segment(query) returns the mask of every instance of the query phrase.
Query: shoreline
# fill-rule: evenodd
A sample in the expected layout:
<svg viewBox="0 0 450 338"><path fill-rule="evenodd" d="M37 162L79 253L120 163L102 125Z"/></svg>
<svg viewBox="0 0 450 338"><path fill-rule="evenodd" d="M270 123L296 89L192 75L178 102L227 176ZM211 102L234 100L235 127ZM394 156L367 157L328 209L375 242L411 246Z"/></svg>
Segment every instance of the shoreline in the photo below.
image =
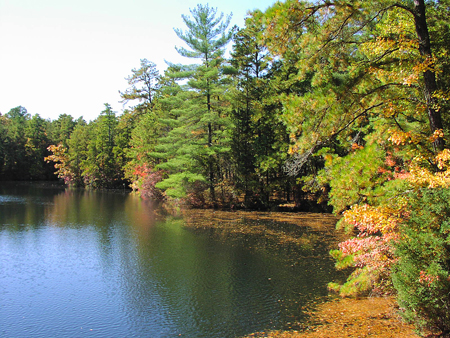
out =
<svg viewBox="0 0 450 338"><path fill-rule="evenodd" d="M420 336L415 333L413 325L406 324L399 315L397 303L394 296L359 298L341 298L337 296L329 301L315 305L306 312L309 318L300 326L304 329L266 331L252 333L244 338L252 338L260 337L273 338L325 338L348 337L353 338L368 337L391 338L419 338ZM186 227L198 230L210 230L225 236L240 236L263 237L272 243L270 250L276 250L288 246L292 246L301 249L314 250L315 244L325 238L318 239L313 236L301 236L296 232L296 228L308 227L313 233L319 231L321 235L327 237L327 246L333 246L349 236L342 231L334 229L337 218L330 214L320 213L323 217L320 221L314 220L315 213L251 212L242 211L226 212L219 212L209 209L196 209L196 211L188 211L184 213L187 221ZM283 222L287 226L277 229L268 227L259 221L266 220L276 218L279 222ZM239 218L252 219L258 221L251 226L243 226Z"/></svg>
<svg viewBox="0 0 450 338"><path fill-rule="evenodd" d="M403 322L398 312L398 307L394 297L390 296L384 297L354 298L340 298L318 305L317 308L309 312L311 317L307 322L304 330L286 331L277 331L257 332L244 337L248 338L265 337L270 338L334 338L338 337L361 338L366 337L389 338L421 338L414 331L414 326Z"/></svg>

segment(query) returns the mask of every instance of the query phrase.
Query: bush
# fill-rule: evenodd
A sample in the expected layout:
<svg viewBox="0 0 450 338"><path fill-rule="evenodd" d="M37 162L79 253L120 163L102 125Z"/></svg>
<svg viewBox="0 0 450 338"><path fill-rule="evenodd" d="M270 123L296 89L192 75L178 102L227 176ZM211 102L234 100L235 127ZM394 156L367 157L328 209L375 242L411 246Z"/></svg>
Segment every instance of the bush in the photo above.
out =
<svg viewBox="0 0 450 338"><path fill-rule="evenodd" d="M404 318L415 325L420 330L428 329L444 336L450 333L450 239L450 189L440 189L423 189L411 195L411 213L400 228L400 237L396 244L396 253L398 260L393 270L392 281L398 293L398 302L402 310Z"/></svg>

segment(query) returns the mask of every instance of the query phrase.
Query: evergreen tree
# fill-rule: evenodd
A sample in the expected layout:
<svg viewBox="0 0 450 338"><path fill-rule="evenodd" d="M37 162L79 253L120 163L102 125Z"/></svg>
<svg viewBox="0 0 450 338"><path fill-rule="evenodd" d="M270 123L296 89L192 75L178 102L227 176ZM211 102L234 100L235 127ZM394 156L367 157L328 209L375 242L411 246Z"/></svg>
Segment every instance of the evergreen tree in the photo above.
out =
<svg viewBox="0 0 450 338"><path fill-rule="evenodd" d="M96 187L112 187L116 186L123 176L121 171L120 164L116 160L114 153L117 119L109 104L105 104L105 108L92 125L91 141L88 148L88 153L84 168L85 181L89 186Z"/></svg>
<svg viewBox="0 0 450 338"><path fill-rule="evenodd" d="M6 124L7 120L6 117L1 115L1 112L0 115L0 180L3 179L4 175L4 169L6 156L7 146L7 133Z"/></svg>
<svg viewBox="0 0 450 338"><path fill-rule="evenodd" d="M119 92L123 100L122 102L127 103L130 101L138 100L139 104L133 107L134 112L143 113L152 109L154 100L157 93L160 88L159 79L160 76L155 64L147 59L140 59L141 68L137 69L132 69L132 75L126 78L126 79L131 87L124 92Z"/></svg>
<svg viewBox="0 0 450 338"><path fill-rule="evenodd" d="M178 65L171 65L166 75L174 79L187 80L187 83L179 87L177 94L182 100L176 99L180 104L172 115L171 130L164 141L178 139L175 158L168 158L168 163L158 166L169 171L169 178L159 185L170 192L170 188L184 186L186 181L198 180L208 182L211 201L216 202L215 190L216 176L223 174L220 166L222 154L228 151L226 142L228 138L225 134L225 127L228 123L224 108L224 97L226 89L226 78L223 72L224 61L223 57L226 45L230 42L234 30L228 30L231 15L224 18L223 12L217 16L217 9L202 5L197 5L191 12L192 17L182 16L183 20L187 27L187 31L175 29L176 34L186 43L189 49L182 47L176 49L183 56L200 60L201 64L194 64L186 66ZM185 164L177 167L170 165L181 161ZM172 95L170 99L175 100Z"/></svg>
<svg viewBox="0 0 450 338"><path fill-rule="evenodd" d="M77 122L77 124L74 129L68 142L67 159L67 168L64 168L66 173L64 180L69 184L75 186L84 186L86 179L85 181L84 169L87 162L89 145L91 141L91 134L90 130L91 128L81 117Z"/></svg>
<svg viewBox="0 0 450 338"><path fill-rule="evenodd" d="M425 2L421 0L402 2L381 0L369 3L349 1L330 1L319 3L303 1L289 1L275 5L265 13L265 40L270 50L282 59L297 55L297 78L301 80L311 76L311 89L304 93L294 93L281 97L284 107L283 118L292 137L291 153L295 156L289 168L297 174L308 158L322 157L325 163L318 176L305 178L318 188L330 186L329 197L335 213L343 213L338 225L359 236L339 244L339 249L332 252L338 268L354 267L353 271L344 285L330 284L331 288L345 295L369 292L392 292L392 271L395 270L394 286L398 288L400 300L406 309L405 315L420 325L426 323L448 333L448 317L440 314L448 312L448 279L448 254L446 250L448 203L444 203L450 183L448 179L450 152L445 146L444 140L449 128L444 124L449 97L445 89L448 84L447 61L434 55L445 55L447 48L440 42L448 39L448 22L439 29L431 24L434 36L429 37L428 23L435 20L425 12L448 11L448 2ZM418 209L424 201L430 201L430 208ZM445 20L438 15L436 20Z"/></svg>
<svg viewBox="0 0 450 338"><path fill-rule="evenodd" d="M50 131L50 135L51 139L54 144L58 144L62 143L67 148L67 143L73 130L76 125L76 121L74 121L73 117L67 114L60 114L58 118L51 122Z"/></svg>
<svg viewBox="0 0 450 338"><path fill-rule="evenodd" d="M263 29L256 17L262 13L255 11L246 21L246 27L238 31L234 38L234 42L231 63L236 70L235 78L236 84L235 88L232 92L232 106L231 117L233 122L232 139L232 153L235 160L237 174L235 179L238 190L244 190L244 204L248 207L257 204L267 205L268 199L264 189L260 190L263 185L264 179L258 176L258 172L263 174L264 170L258 170L258 162L264 154L264 146L273 133L269 131L264 132L260 128L268 113L263 101L267 92L268 80L267 76L270 69L269 55L266 48L258 42L258 36ZM253 195L258 192L259 201L254 200ZM262 149L263 153L257 152Z"/></svg>
<svg viewBox="0 0 450 338"><path fill-rule="evenodd" d="M28 122L25 130L26 144L25 144L29 176L32 179L41 179L50 178L53 173L53 169L47 165L44 159L48 154L47 148L49 147L50 143L47 133L47 126L50 122L46 121L36 114Z"/></svg>
<svg viewBox="0 0 450 338"><path fill-rule="evenodd" d="M29 163L27 157L26 146L27 140L25 134L27 124L30 119L30 115L24 107L19 106L10 110L5 116L5 124L4 124L6 135L4 138L4 158L3 171L2 175L4 179L11 180L25 180L30 178L29 171L28 173Z"/></svg>
<svg viewBox="0 0 450 338"><path fill-rule="evenodd" d="M232 107L231 117L233 122L232 137L232 153L235 160L236 176L235 181L239 190L244 192L245 205L252 207L269 207L269 196L284 193L284 197L289 200L292 194L292 185L296 180L287 176L283 171L283 166L287 156L287 149L289 142L287 131L280 117L282 111L279 96L291 93L300 93L305 91L307 87L304 83L292 78L297 71L292 65L296 59L275 60L261 40L261 36L265 29L262 21L263 13L255 10L246 20L246 26L235 35L231 63L236 72L234 76L235 82L232 87L231 103Z"/></svg>

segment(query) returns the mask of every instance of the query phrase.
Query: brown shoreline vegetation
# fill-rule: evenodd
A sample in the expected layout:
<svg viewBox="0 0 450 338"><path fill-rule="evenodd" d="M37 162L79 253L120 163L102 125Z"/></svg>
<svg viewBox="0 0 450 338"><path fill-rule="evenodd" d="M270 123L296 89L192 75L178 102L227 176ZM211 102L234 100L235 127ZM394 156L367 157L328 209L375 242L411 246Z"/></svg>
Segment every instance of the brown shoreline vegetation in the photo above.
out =
<svg viewBox="0 0 450 338"><path fill-rule="evenodd" d="M294 247L304 250L312 250L317 242L326 240L330 248L336 247L338 243L348 238L346 234L335 229L337 218L330 214L293 213L277 212L216 211L209 209L191 209L183 211L186 227L198 231L209 231L214 235L223 237L240 236L258 238L258 245L275 248ZM294 331L276 331L258 332L251 334L247 338L259 337L278 338L336 338L343 337L418 338L413 326L404 323L398 313L399 310L394 297L371 297L367 298L340 298L317 305L308 310L309 320L302 325L303 329Z"/></svg>
<svg viewBox="0 0 450 338"><path fill-rule="evenodd" d="M270 338L338 338L342 337L357 338L369 337L388 338L416 338L420 337L414 331L414 327L403 322L398 314L398 309L394 297L372 297L359 299L347 298L339 299L321 304L314 310L310 312L311 317L307 325L303 331L278 331L260 332L249 335L247 338L265 337Z"/></svg>
<svg viewBox="0 0 450 338"><path fill-rule="evenodd" d="M217 235L226 237L235 236L250 236L257 238L264 239L268 245L276 246L280 248L291 245L307 249L312 249L315 243L325 237L330 247L336 247L338 243L349 237L344 232L335 230L335 225L338 219L334 215L325 213L289 212L225 211L220 211L209 209L187 209L182 212L186 222L185 227L195 230L203 230L213 232Z"/></svg>

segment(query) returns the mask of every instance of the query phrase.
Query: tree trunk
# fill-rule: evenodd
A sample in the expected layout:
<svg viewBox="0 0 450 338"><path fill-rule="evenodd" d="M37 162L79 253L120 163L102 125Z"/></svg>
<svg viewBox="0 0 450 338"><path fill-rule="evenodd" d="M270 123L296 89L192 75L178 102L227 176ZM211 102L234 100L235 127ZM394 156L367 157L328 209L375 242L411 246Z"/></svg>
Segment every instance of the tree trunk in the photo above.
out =
<svg viewBox="0 0 450 338"><path fill-rule="evenodd" d="M208 158L209 166L209 185L210 195L213 202L215 205L216 199L215 195L214 182L214 176L213 159L212 155L209 155L209 160ZM208 147L212 147L212 126L211 122L208 122ZM210 99L210 95L211 94L207 93L207 105L208 113L210 113L211 107Z"/></svg>
<svg viewBox="0 0 450 338"><path fill-rule="evenodd" d="M436 130L443 129L443 127L440 110L436 110L437 102L433 95L437 89L435 71L428 69L423 72L424 86L424 94L426 101L431 133L434 133ZM426 20L426 15L425 11L426 9L424 0L414 0L414 12L413 10L416 31L419 42L419 53L426 59L431 59L432 57L431 47L429 33ZM435 141L434 145L437 150L443 149L444 145L444 140L440 137Z"/></svg>

